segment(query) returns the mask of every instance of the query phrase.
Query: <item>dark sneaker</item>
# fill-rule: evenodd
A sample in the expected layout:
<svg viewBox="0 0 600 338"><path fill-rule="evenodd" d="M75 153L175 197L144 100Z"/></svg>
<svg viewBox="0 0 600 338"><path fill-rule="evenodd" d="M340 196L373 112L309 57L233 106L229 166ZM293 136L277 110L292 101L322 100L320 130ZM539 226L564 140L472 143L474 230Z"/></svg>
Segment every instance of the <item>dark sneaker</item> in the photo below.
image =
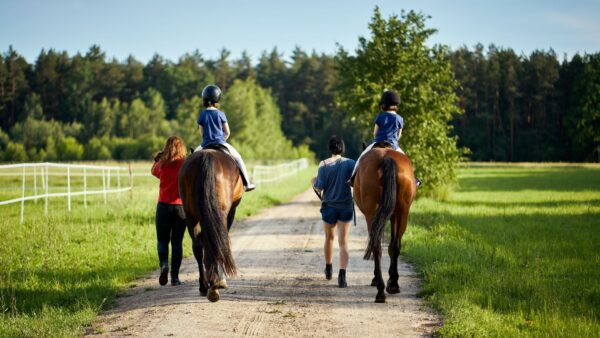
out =
<svg viewBox="0 0 600 338"><path fill-rule="evenodd" d="M345 288L347 287L346 276L346 271L345 269L341 269L339 270L338 279L338 284L339 288Z"/></svg>
<svg viewBox="0 0 600 338"><path fill-rule="evenodd" d="M415 177L416 185L417 188L421 186L422 183L420 179L419 181L419 179Z"/></svg>
<svg viewBox="0 0 600 338"><path fill-rule="evenodd" d="M159 284L162 286L166 285L168 281L169 266L164 266L160 268L162 269L161 270L159 278Z"/></svg>
<svg viewBox="0 0 600 338"><path fill-rule="evenodd" d="M326 267L324 271L325 275L325 277L327 280L331 280L332 278L332 264L326 264Z"/></svg>
<svg viewBox="0 0 600 338"><path fill-rule="evenodd" d="M183 284L179 279L178 277L171 277L171 285L173 286L177 286Z"/></svg>

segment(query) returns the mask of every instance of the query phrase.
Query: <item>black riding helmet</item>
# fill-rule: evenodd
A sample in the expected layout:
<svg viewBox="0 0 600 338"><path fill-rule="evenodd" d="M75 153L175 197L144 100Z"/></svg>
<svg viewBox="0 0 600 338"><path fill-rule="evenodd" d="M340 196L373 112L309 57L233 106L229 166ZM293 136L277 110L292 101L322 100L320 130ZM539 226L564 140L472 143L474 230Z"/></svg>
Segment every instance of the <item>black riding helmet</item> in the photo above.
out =
<svg viewBox="0 0 600 338"><path fill-rule="evenodd" d="M215 85L208 85L203 89L202 93L202 97L205 102L212 103L218 103L221 97L221 91L219 87Z"/></svg>
<svg viewBox="0 0 600 338"><path fill-rule="evenodd" d="M383 93L381 97L380 104L388 107L393 106L398 106L400 103L400 98L397 92L389 90Z"/></svg>

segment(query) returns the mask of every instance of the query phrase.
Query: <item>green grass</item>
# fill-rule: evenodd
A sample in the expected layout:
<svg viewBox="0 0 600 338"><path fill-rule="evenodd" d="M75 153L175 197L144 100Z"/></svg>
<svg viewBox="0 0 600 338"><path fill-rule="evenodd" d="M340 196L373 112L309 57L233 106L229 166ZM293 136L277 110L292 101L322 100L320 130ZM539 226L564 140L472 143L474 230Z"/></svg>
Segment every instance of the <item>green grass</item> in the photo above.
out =
<svg viewBox="0 0 600 338"><path fill-rule="evenodd" d="M157 267L154 214L158 190L158 180L152 177L135 177L132 198L129 193L110 194L106 206L101 195L88 197L88 207L84 208L83 197L73 197L71 213L66 211L66 198L50 198L48 218L44 214L44 201L26 202L25 224L19 224L20 204L1 206L0 232L3 236L0 251L0 337L80 336L93 321L97 313L111 305L118 291L132 285L132 281ZM312 166L298 174L270 185L259 186L256 191L244 195L237 218L253 214L261 209L284 201L309 187L309 180L317 170ZM0 201L9 198L20 197L20 178L0 177ZM134 172L149 172L150 163L135 163ZM51 178L51 184L61 185L63 190L66 185L66 179ZM187 234L184 243L185 255L191 254L191 246ZM72 183L74 189L81 190L82 183L81 178L75 178ZM101 180L87 181L90 187L101 187ZM28 179L27 184L31 187L32 181ZM114 188L117 181L111 181Z"/></svg>
<svg viewBox="0 0 600 338"><path fill-rule="evenodd" d="M425 278L422 293L444 316L444 325L439 332L443 336L504 337L530 336L537 337L600 337L600 166L506 166L483 165L462 168L459 176L460 188L443 202L420 198L412 207L408 231L403 240L403 256L416 264Z"/></svg>

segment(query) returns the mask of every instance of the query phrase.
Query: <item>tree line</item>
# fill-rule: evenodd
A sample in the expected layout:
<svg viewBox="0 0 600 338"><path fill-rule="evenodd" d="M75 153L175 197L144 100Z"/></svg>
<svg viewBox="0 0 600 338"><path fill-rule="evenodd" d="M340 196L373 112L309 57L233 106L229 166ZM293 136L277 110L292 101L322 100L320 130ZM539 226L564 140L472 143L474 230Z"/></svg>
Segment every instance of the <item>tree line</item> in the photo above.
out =
<svg viewBox="0 0 600 338"><path fill-rule="evenodd" d="M457 91L464 114L455 116L452 123L460 145L470 150L470 158L474 160L492 161L600 161L600 53L580 55L559 62L554 51L534 51L529 56L519 55L512 50L491 45L486 49L480 44L471 49L462 47L449 55L456 78L460 84Z"/></svg>
<svg viewBox="0 0 600 338"><path fill-rule="evenodd" d="M223 110L232 117L232 144L244 148L242 153L251 158L283 158L309 154L309 149L319 157L327 157L326 140L334 133L346 139L348 155L354 157L359 154L362 142L369 142L372 120L378 111L352 112L347 109L364 109L346 105L348 89L340 72L339 62L343 55L325 55L296 48L287 60L276 48L261 55L255 64L245 52L236 60L224 49L216 59L206 59L198 51L184 55L175 62L156 55L145 64L130 56L124 61L108 58L99 46L94 45L84 54L68 55L65 51L43 50L32 65L11 47L0 57L0 160L9 161L39 160L122 159L148 158L171 133L181 135L191 147L201 143L195 120L201 108L200 92L205 84L216 83L224 90ZM576 55L560 62L553 51L536 51L525 57L505 48L476 46L438 54L451 64L456 82L454 86L458 105L465 114L453 113L448 134L458 136L458 145L468 150L467 156L473 160L490 161L597 161L600 142L600 54ZM404 91L402 99L410 103L419 92ZM377 101L377 97L364 97L359 100ZM418 128L428 128L425 120Z"/></svg>

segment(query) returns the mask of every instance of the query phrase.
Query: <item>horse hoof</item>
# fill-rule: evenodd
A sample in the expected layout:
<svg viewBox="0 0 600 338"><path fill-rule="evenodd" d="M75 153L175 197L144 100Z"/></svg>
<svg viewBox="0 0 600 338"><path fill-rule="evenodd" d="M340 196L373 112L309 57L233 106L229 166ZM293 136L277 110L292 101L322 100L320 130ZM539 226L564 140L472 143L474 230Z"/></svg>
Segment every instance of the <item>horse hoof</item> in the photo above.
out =
<svg viewBox="0 0 600 338"><path fill-rule="evenodd" d="M386 299L385 296L383 297L376 297L375 302L376 303L386 303Z"/></svg>
<svg viewBox="0 0 600 338"><path fill-rule="evenodd" d="M210 302L215 302L219 301L220 297L219 291L217 289L213 289L211 288L208 292L208 293L207 297Z"/></svg>
<svg viewBox="0 0 600 338"><path fill-rule="evenodd" d="M377 282L376 278L373 278L371 282L370 286L377 286Z"/></svg>
<svg viewBox="0 0 600 338"><path fill-rule="evenodd" d="M200 295L203 296L207 296L208 291L207 289L199 288Z"/></svg>
<svg viewBox="0 0 600 338"><path fill-rule="evenodd" d="M393 286L389 285L386 287L386 291L390 294L396 294L400 293L400 289L399 286Z"/></svg>
<svg viewBox="0 0 600 338"><path fill-rule="evenodd" d="M221 279L223 280L220 280L216 283L215 283L214 287L218 289L227 289L228 287L228 285L225 279Z"/></svg>

